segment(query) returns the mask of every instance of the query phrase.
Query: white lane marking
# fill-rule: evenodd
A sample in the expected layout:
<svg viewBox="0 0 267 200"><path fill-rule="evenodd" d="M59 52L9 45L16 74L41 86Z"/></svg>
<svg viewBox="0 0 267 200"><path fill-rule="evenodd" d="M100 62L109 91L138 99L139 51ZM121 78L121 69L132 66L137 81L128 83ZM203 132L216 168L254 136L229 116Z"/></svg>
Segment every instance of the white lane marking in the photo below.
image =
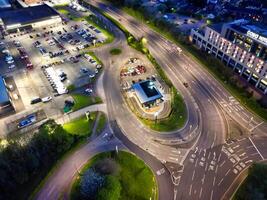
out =
<svg viewBox="0 0 267 200"><path fill-rule="evenodd" d="M214 199L213 198L213 189L211 192L210 200Z"/></svg>
<svg viewBox="0 0 267 200"><path fill-rule="evenodd" d="M224 178L222 178L220 182L219 181L218 186L222 183Z"/></svg>
<svg viewBox="0 0 267 200"><path fill-rule="evenodd" d="M189 195L191 196L192 189L192 185L191 183L189 191Z"/></svg>
<svg viewBox="0 0 267 200"><path fill-rule="evenodd" d="M213 187L215 184L216 177L214 175L213 182Z"/></svg>
<svg viewBox="0 0 267 200"><path fill-rule="evenodd" d="M202 194L202 187L201 187L199 195L199 198L201 198Z"/></svg>
<svg viewBox="0 0 267 200"><path fill-rule="evenodd" d="M220 165L220 167L222 167L226 161L224 160Z"/></svg>
<svg viewBox="0 0 267 200"><path fill-rule="evenodd" d="M230 170L229 168L225 175L226 177L227 175L230 171Z"/></svg>
<svg viewBox="0 0 267 200"><path fill-rule="evenodd" d="M249 136L249 139L252 144L261 157L262 159L263 161L264 159L264 158L258 149L255 145L251 138Z"/></svg>
<svg viewBox="0 0 267 200"><path fill-rule="evenodd" d="M193 181L195 173L195 171L194 169L192 176L192 181Z"/></svg>

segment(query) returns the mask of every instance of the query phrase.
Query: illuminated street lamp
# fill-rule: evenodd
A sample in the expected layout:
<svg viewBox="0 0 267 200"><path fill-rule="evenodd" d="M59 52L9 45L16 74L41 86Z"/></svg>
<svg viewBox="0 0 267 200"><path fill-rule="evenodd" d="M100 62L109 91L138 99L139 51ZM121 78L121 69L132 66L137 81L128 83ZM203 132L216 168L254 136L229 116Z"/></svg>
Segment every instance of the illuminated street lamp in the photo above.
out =
<svg viewBox="0 0 267 200"><path fill-rule="evenodd" d="M85 113L87 121L91 120L90 119L90 111L86 111Z"/></svg>
<svg viewBox="0 0 267 200"><path fill-rule="evenodd" d="M158 112L155 112L154 114L155 120L155 125L157 122Z"/></svg>

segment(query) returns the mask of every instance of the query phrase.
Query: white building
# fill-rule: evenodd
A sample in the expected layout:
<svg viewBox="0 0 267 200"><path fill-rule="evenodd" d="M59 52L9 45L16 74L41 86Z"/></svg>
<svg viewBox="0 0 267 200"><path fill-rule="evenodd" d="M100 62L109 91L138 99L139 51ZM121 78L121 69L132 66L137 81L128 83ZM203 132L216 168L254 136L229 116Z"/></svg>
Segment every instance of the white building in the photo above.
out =
<svg viewBox="0 0 267 200"><path fill-rule="evenodd" d="M221 60L225 64L230 67L236 72L238 73L254 86L259 89L265 94L267 94L267 27L260 25L253 24L248 21L241 19L230 23L220 24L216 24L212 26L205 27L205 30L191 30L191 34L192 42L201 48L215 57Z"/></svg>

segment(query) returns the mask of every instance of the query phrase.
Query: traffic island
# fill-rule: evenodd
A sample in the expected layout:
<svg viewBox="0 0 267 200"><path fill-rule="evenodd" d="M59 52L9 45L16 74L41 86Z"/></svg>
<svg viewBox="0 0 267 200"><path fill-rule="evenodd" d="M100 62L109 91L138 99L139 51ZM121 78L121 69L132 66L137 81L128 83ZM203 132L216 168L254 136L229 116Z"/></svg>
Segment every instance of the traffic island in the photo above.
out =
<svg viewBox="0 0 267 200"><path fill-rule="evenodd" d="M154 199L158 199L158 191L156 179L149 167L141 160L131 153L123 151L119 151L117 152L114 151L108 152L101 153L92 158L83 168L74 181L71 192L71 200L84 199L93 199L104 200L111 199L115 200L122 199L142 199L147 200Z"/></svg>
<svg viewBox="0 0 267 200"><path fill-rule="evenodd" d="M182 127L184 125L186 118L186 109L182 98L175 89L169 87L149 62L147 63L139 58L131 58L120 68L120 82L122 90L122 94L128 106L135 115L146 125L150 128L154 130L163 132L172 131Z"/></svg>

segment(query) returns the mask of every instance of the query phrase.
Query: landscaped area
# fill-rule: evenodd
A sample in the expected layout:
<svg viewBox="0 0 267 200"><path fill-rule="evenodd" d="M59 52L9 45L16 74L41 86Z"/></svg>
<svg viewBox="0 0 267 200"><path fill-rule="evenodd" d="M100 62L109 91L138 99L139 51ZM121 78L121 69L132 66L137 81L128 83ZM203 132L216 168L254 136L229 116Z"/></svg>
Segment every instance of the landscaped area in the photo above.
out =
<svg viewBox="0 0 267 200"><path fill-rule="evenodd" d="M121 54L122 51L120 51L122 50L118 48L114 48L110 50L110 54L113 55L117 55Z"/></svg>
<svg viewBox="0 0 267 200"><path fill-rule="evenodd" d="M144 162L131 153L120 151L118 153L114 152L109 152L101 153L92 158L84 167L75 181L72 188L71 197L72 200L82 199L113 200L140 200L144 200L157 199L157 184L154 176L151 170L146 166Z"/></svg>
<svg viewBox="0 0 267 200"><path fill-rule="evenodd" d="M184 126L185 123L187 118L187 112L183 99L180 94L179 95L175 89L173 89L172 96L173 94L172 103L172 110L170 116L165 119L157 120L149 120L140 118L142 122L150 128L157 131L162 132L164 132L176 130Z"/></svg>
<svg viewBox="0 0 267 200"><path fill-rule="evenodd" d="M63 129L70 134L74 135L85 136L89 137L92 133L93 125L95 125L91 122L94 122L96 118L97 113L95 112L91 113L90 114L90 120L87 119L86 116L83 116L73 120L70 122L66 123L63 125Z"/></svg>
<svg viewBox="0 0 267 200"><path fill-rule="evenodd" d="M105 114L104 113L100 113L100 114L98 122L96 129L96 134L100 134L103 129L104 129L106 124L106 119L107 121Z"/></svg>
<svg viewBox="0 0 267 200"><path fill-rule="evenodd" d="M247 178L245 180L241 185L237 191L233 198L233 200L238 200L253 199L258 200L262 199L262 200L267 198L267 165L262 163L257 163L252 165L249 169Z"/></svg>
<svg viewBox="0 0 267 200"><path fill-rule="evenodd" d="M74 106L72 107L72 111L76 111L85 107L95 104L102 103L102 100L98 97L89 96L81 94L71 94L71 95L74 100Z"/></svg>

